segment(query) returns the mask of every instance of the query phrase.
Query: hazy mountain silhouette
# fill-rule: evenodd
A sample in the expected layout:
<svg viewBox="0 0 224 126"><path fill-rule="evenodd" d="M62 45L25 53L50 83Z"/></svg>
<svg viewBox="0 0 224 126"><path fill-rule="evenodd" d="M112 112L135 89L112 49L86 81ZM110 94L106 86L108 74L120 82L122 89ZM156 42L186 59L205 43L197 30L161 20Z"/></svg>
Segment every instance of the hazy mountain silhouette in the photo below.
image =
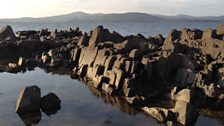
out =
<svg viewBox="0 0 224 126"><path fill-rule="evenodd" d="M182 14L174 16L169 16L154 14L155 15L144 13L134 12L122 13L102 14L104 13L90 14L86 13L79 11L81 12L75 12L67 14L60 15L54 16L45 17L37 18L26 17L20 18L4 19L0 19L0 22L64 22L83 21L99 21L118 22L146 22L165 21L224 21L224 16L214 16L196 17Z"/></svg>

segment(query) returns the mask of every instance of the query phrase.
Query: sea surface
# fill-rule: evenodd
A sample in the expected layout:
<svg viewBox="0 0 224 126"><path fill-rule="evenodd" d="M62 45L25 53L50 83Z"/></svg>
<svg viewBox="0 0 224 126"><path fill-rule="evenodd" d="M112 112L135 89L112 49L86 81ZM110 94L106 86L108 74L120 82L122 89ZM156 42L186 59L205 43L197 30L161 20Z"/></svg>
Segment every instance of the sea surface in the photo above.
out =
<svg viewBox="0 0 224 126"><path fill-rule="evenodd" d="M157 124L157 121L128 105L123 99L116 97L112 97L99 92L93 88L77 80L71 79L70 75L66 75L56 72L57 73L47 72L37 67L35 70L17 74L7 73L0 73L0 126L21 126L33 124L39 126L116 126L158 126L163 124ZM49 30L60 29L64 29L80 27L81 30L88 32L98 25L102 25L112 31L116 31L124 35L140 33L146 36L152 35L153 36L160 33L166 36L171 29L179 29L183 27L203 29L208 28L216 28L217 25L224 22L168 22L159 23L153 22L93 22L71 23L17 23L0 23L0 27L6 25L11 25L14 31L25 30L39 30L43 28L48 28ZM41 89L42 96L43 96L50 92L55 92L61 100L61 109L55 114L49 116L41 111L40 119L31 121L21 117L15 113L15 106L20 90L26 86L30 86L32 85L38 85ZM203 110L196 123L196 126L220 126L224 125L224 111Z"/></svg>
<svg viewBox="0 0 224 126"><path fill-rule="evenodd" d="M102 25L106 28L107 28L111 31L116 31L124 36L127 35L140 33L147 37L148 36L154 36L158 34L163 34L161 35L167 36L167 35L171 29L191 28L194 29L194 28L199 29L213 28L213 29L217 27L218 24L224 24L224 22L179 22L175 21L177 22L80 22L64 23L60 22L56 23L46 23L48 22L43 23L39 23L21 22L0 22L0 26L11 25L14 31L27 30L38 30L48 28L49 30L60 29L66 29L79 27L83 32L87 32L93 29L98 25Z"/></svg>

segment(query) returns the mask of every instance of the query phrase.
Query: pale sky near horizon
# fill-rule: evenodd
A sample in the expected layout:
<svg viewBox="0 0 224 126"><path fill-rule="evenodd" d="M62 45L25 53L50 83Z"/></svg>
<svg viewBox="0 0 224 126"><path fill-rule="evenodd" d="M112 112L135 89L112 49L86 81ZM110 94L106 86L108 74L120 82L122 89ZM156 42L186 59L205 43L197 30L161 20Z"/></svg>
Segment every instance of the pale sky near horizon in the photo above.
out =
<svg viewBox="0 0 224 126"><path fill-rule="evenodd" d="M41 17L57 15L69 13L77 11L81 11L89 13L112 13L135 12L143 12L151 14L175 15L180 14L186 14L194 16L217 16L224 15L224 0L0 0L1 5L0 10L0 18L7 18L30 17Z"/></svg>

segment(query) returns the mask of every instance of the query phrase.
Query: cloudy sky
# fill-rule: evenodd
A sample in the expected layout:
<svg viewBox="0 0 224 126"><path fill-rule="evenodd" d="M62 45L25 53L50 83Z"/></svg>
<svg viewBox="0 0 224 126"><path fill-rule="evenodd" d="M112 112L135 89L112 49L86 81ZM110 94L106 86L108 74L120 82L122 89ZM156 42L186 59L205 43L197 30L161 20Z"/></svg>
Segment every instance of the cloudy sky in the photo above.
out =
<svg viewBox="0 0 224 126"><path fill-rule="evenodd" d="M224 0L0 0L1 5L0 10L0 18L25 17L39 17L56 15L68 13L76 11L83 11L89 13L112 13L133 12L144 12L154 14L173 15L182 14L186 14L196 16L205 16L209 15L214 16L224 15Z"/></svg>

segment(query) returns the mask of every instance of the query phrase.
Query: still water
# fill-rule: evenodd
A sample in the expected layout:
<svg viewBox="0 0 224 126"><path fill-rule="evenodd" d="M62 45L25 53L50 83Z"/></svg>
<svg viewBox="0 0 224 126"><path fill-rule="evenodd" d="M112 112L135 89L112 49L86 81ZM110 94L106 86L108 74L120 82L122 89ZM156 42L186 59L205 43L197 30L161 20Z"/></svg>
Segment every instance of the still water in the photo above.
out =
<svg viewBox="0 0 224 126"><path fill-rule="evenodd" d="M205 29L208 28L216 28L218 24L223 24L224 22L211 22L207 21L209 22L80 22L60 23L45 23L41 22L37 23L25 22L0 22L0 27L7 25L11 25L14 30L14 31L25 30L39 30L44 28L48 28L49 30L60 29L66 29L79 27L82 31L87 32L93 29L98 25L102 25L106 28L107 28L111 31L116 31L121 34L123 35L127 35L140 33L146 36L154 36L158 34L163 34L161 35L167 36L167 35L171 29L180 29L184 27L189 28Z"/></svg>
<svg viewBox="0 0 224 126"><path fill-rule="evenodd" d="M12 74L8 73L0 73L0 126L21 126L25 125L23 121L15 112L15 105L20 91L24 86L33 85L38 85L41 89L42 96L50 92L55 92L61 100L61 108L55 115L48 116L44 113L42 113L41 121L36 125L41 126L85 126L89 125L94 126L106 126L104 125L113 126L158 126L157 122L151 118L146 116L142 113L137 111L133 108L125 103L122 99L115 97L111 97L100 93L96 90L76 80L71 79L69 75L59 75L45 72L41 69L37 68L33 71L29 71L25 73Z"/></svg>
<svg viewBox="0 0 224 126"><path fill-rule="evenodd" d="M42 112L40 121L33 124L39 126L88 126L86 125L95 126L158 126L163 124L157 124L157 121L145 115L123 101L123 99L116 97L112 97L105 94L99 92L95 89L90 86L86 85L82 82L75 80L71 79L69 75L61 75L57 74L47 73L41 69L37 68L33 71L28 71L24 73L13 74L9 73L0 73L0 126L21 126L25 125L21 118L15 113L15 107L16 101L18 97L19 92L24 86L38 85L41 89L42 96L50 92L55 92L61 100L61 108L56 114L48 116ZM224 118L224 112L214 112L204 110L205 116L200 116L197 121L196 126L212 125L213 126L222 126Z"/></svg>

